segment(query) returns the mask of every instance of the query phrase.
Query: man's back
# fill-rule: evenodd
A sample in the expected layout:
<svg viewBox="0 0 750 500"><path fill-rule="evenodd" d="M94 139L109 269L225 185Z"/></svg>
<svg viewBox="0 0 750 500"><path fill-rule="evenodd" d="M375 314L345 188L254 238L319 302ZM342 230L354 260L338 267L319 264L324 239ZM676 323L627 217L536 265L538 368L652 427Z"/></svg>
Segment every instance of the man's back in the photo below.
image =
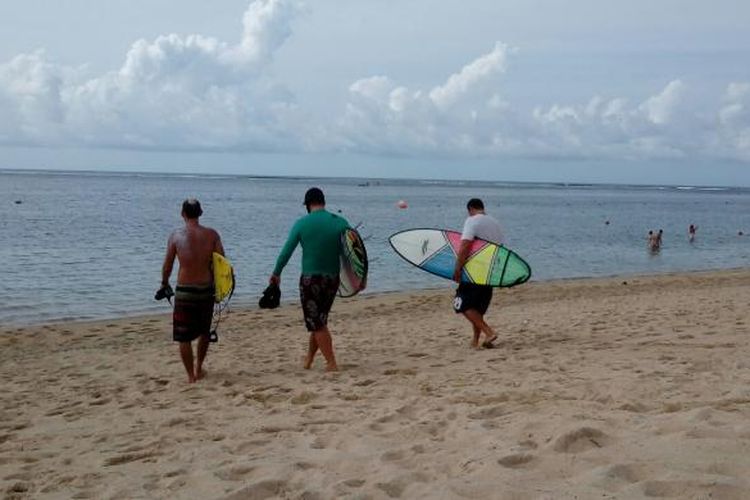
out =
<svg viewBox="0 0 750 500"><path fill-rule="evenodd" d="M341 233L350 226L346 220L325 210L318 210L311 213L299 220L295 225L299 232L299 240L303 249L303 274L320 274L337 275L339 271L339 249Z"/></svg>
<svg viewBox="0 0 750 500"><path fill-rule="evenodd" d="M212 265L212 254L218 247L217 243L219 239L218 233L213 229L196 224L192 224L175 230L170 239L175 246L179 263L178 284L208 284L213 282Z"/></svg>
<svg viewBox="0 0 750 500"><path fill-rule="evenodd" d="M485 214L481 213L466 218L462 234L462 240L471 240L477 238L499 244L504 243L504 237L501 226L495 218Z"/></svg>

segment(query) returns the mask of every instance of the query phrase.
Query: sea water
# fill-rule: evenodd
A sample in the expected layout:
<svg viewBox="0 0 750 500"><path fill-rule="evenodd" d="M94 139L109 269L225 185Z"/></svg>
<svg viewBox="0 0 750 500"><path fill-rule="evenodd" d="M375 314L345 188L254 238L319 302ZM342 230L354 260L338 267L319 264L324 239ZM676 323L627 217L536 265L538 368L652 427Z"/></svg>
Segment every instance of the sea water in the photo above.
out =
<svg viewBox="0 0 750 500"><path fill-rule="evenodd" d="M240 306L255 305L268 280L277 255L294 221L306 213L301 202L306 189L315 185L325 190L329 209L346 217L352 225L360 224L371 261L367 293L453 286L448 282L419 270L399 258L388 245L388 235L407 228L460 228L466 216L465 204L470 197L483 198L487 211L502 223L509 246L526 259L533 269L533 280L742 267L750 265L750 190L741 188L534 184L400 180L270 178L223 176L0 171L0 256L3 280L0 289L0 324L25 324L67 319L101 318L168 310L167 302L155 302L153 296L160 283L160 272L169 233L181 225L180 204L187 197L198 197L205 211L201 222L220 231L227 254L236 267L237 287L233 304ZM282 300L296 300L300 249L282 275ZM647 230L664 229L663 247L657 255L646 250ZM698 225L696 241L689 243L687 237L688 224ZM397 208L399 199L408 202L408 209Z"/></svg>

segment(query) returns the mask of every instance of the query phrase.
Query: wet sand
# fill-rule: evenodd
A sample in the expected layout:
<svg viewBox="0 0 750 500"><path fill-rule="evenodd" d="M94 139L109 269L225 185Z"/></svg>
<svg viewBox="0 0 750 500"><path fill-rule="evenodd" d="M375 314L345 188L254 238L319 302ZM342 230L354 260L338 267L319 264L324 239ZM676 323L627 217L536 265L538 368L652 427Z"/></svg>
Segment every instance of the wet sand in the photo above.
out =
<svg viewBox="0 0 750 500"><path fill-rule="evenodd" d="M0 410L0 498L185 498L253 499L406 498L750 498L750 270L730 271L533 283L497 293L487 319L501 335L496 349L471 350L469 324L451 311L451 289L376 295L336 301L330 322L342 372L325 374L321 358L310 372L300 369L307 339L298 305L287 305L274 311L234 310L222 326L220 343L210 348L207 379L190 386L178 357L167 315L17 328L0 328L2 403Z"/></svg>

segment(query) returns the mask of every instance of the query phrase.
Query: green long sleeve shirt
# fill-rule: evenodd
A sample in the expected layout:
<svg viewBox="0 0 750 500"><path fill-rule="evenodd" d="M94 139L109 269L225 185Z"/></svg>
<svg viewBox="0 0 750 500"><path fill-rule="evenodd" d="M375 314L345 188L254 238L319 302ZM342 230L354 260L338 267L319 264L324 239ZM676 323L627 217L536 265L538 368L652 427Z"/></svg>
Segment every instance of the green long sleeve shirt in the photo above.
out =
<svg viewBox="0 0 750 500"><path fill-rule="evenodd" d="M316 210L296 221L290 232L287 240L278 257L273 273L280 276L283 269L287 264L298 244L301 244L303 250L302 263L302 275L317 275L338 276L340 269L340 238L343 231L350 227L349 223L343 218L324 210Z"/></svg>

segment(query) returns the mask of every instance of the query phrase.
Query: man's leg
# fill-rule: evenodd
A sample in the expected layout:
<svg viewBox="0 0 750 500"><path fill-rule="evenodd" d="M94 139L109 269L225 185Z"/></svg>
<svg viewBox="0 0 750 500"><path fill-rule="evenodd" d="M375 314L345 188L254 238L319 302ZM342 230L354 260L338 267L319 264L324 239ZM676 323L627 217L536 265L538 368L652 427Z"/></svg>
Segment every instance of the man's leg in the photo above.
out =
<svg viewBox="0 0 750 500"><path fill-rule="evenodd" d="M464 316L471 322L475 329L475 333L477 328L487 336L486 344L492 344L493 341L496 340L497 336L490 326L483 320L483 315L474 309L470 309L463 312Z"/></svg>
<svg viewBox="0 0 750 500"><path fill-rule="evenodd" d="M327 365L326 367L326 371L338 371L337 365L333 349L333 345L332 338L328 329L327 326L320 328L312 333L319 348L326 360Z"/></svg>
<svg viewBox="0 0 750 500"><path fill-rule="evenodd" d="M472 323L473 331L473 337L471 345L472 347L477 348L479 347L479 341L481 334L481 330L479 327Z"/></svg>
<svg viewBox="0 0 750 500"><path fill-rule="evenodd" d="M304 369L310 369L314 360L314 357L319 347L314 332L311 332L309 338L308 354L307 355L304 362Z"/></svg>
<svg viewBox="0 0 750 500"><path fill-rule="evenodd" d="M195 374L195 379L199 380L205 377L205 373L203 370L203 364L206 357L209 346L209 335L203 335L198 338L197 347L197 358Z"/></svg>
<svg viewBox="0 0 750 500"><path fill-rule="evenodd" d="M193 383L196 381L193 369L193 353L192 346L191 342L179 342L179 348L182 361L185 368L188 374L189 383Z"/></svg>

